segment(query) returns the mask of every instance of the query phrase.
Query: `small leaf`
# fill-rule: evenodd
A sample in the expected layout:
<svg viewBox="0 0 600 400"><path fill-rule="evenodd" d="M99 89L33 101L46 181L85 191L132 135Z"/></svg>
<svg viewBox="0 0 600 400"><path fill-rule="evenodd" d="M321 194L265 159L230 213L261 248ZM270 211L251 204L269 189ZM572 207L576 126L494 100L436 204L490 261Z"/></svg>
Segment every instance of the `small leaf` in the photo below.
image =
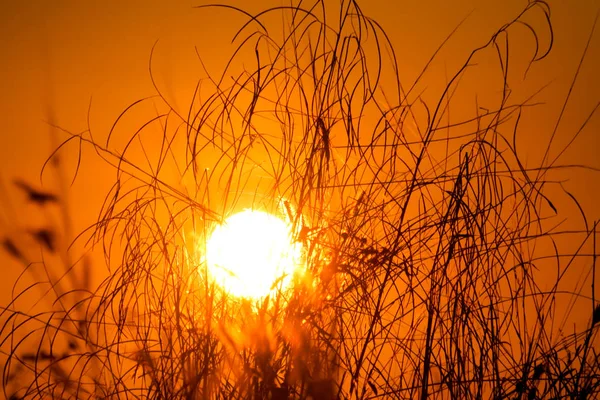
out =
<svg viewBox="0 0 600 400"><path fill-rule="evenodd" d="M40 229L31 233L37 241L44 246L50 251L55 252L55 236L54 232L48 229Z"/></svg>
<svg viewBox="0 0 600 400"><path fill-rule="evenodd" d="M22 359L26 361L35 361L37 357L36 358L36 354L32 353L25 353L22 355Z"/></svg>
<svg viewBox="0 0 600 400"><path fill-rule="evenodd" d="M544 364L542 363L538 364L534 367L533 377L533 380L537 380L546 372L546 368Z"/></svg>
<svg viewBox="0 0 600 400"><path fill-rule="evenodd" d="M378 390L376 386L370 381L367 381L368 384L373 392L377 397L378 394Z"/></svg>
<svg viewBox="0 0 600 400"><path fill-rule="evenodd" d="M42 205L49 202L55 202L58 200L57 196L51 193L39 191L40 190L35 189L25 182L20 180L15 180L14 183L26 193L30 201Z"/></svg>
<svg viewBox="0 0 600 400"><path fill-rule="evenodd" d="M600 304L598 304L594 310L592 320L592 325L593 327L596 323L600 322Z"/></svg>
<svg viewBox="0 0 600 400"><path fill-rule="evenodd" d="M558 212L556 208L552 202L547 198L546 199L549 205L555 213L556 214L558 214Z"/></svg>
<svg viewBox="0 0 600 400"><path fill-rule="evenodd" d="M22 254L13 241L7 238L4 240L2 244L5 250L12 256L20 260L24 260L24 258Z"/></svg>

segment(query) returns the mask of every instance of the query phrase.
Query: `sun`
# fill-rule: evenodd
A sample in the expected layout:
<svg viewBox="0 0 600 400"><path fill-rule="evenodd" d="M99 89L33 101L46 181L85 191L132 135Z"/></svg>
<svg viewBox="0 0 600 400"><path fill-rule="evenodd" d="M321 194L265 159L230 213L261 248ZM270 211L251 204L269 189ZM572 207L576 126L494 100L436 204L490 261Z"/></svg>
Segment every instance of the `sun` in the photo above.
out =
<svg viewBox="0 0 600 400"><path fill-rule="evenodd" d="M208 239L206 247L206 260L209 274L215 282L231 295L238 297L258 299L262 298L276 288L284 289L288 287L294 274L299 269L301 251L300 244L293 240L291 226L278 217L265 212L253 210L245 210L229 217L223 224L216 227Z"/></svg>

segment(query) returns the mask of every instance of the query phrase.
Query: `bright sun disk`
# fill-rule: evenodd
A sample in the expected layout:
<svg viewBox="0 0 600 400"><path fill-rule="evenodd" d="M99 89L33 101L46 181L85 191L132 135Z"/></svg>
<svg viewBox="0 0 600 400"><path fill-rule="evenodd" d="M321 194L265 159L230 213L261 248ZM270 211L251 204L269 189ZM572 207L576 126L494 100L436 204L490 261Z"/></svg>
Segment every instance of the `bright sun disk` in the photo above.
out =
<svg viewBox="0 0 600 400"><path fill-rule="evenodd" d="M234 296L249 298L262 298L272 290L274 285L285 289L291 282L291 278L299 265L300 259L300 244L293 242L290 225L279 218L266 212L251 210L246 210L228 217L224 224L217 226L207 241L206 258L209 273L218 285Z"/></svg>

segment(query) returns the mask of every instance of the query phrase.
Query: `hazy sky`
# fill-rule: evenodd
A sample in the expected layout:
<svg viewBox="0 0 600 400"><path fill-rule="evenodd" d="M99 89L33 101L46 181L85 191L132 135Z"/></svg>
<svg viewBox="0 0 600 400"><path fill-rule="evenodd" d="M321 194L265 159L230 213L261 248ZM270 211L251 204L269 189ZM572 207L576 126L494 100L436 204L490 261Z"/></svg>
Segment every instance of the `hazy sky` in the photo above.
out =
<svg viewBox="0 0 600 400"><path fill-rule="evenodd" d="M6 3L0 15L0 73L1 103L0 160L1 198L7 200L6 184L16 176L39 183L39 171L51 149L50 130L44 121L51 119L64 128L75 132L87 129L88 107L92 99L90 122L93 129L101 135L108 129L123 109L134 101L155 93L149 77L148 62L152 46L157 41L155 76L161 86L183 109L201 72L194 45L212 72L218 71L228 59L233 48L229 43L235 27L245 20L238 15L224 10L200 10L191 8L203 1L102 1L56 0ZM469 1L465 0L393 1L364 1L363 12L380 22L396 48L402 80L408 84L415 78L436 48L460 21L467 18L432 68L432 83L427 93L435 93L435 80L456 69L473 47L485 43L491 34L512 17L527 1ZM555 48L548 59L529 70L530 83L515 87L516 96L535 91L548 83L552 84L538 97L548 105L531 114L524 127L523 158L534 164L550 136L600 5L598 1L578 1L550 0L555 34ZM567 143L600 99L600 31L592 39L588 57L582 68L562 123L557 132L557 144ZM81 177L73 188L73 206L81 217L75 224L76 231L93 221L112 177L94 175L100 164L84 164ZM600 116L596 115L560 161L600 167L599 148ZM557 173L556 178L569 179L564 185L579 198L591 220L600 218L600 211L597 205L599 175L573 169L568 175ZM8 215L5 207L0 224L26 220L26 216ZM248 10L255 11L281 2L254 1ZM556 203L571 210L575 208L564 195L557 194ZM534 47L530 37L524 36L523 45ZM17 274L10 272L6 281L11 281ZM241 0L229 4L244 5ZM3 293L0 303L6 303Z"/></svg>
<svg viewBox="0 0 600 400"><path fill-rule="evenodd" d="M154 93L149 77L148 61L152 45L158 40L155 70L157 81L182 103L200 75L200 67L195 54L194 45L212 71L218 71L232 52L230 41L233 30L244 19L232 12L192 9L202 1L121 1L87 2L60 0L52 2L12 2L3 9L0 26L2 59L0 78L3 130L0 139L2 174L6 177L18 172L29 175L40 167L39 161L48 153L47 130L43 122L50 109L61 126L74 131L85 130L89 102L93 97L92 124L98 132L107 128L124 108L133 101ZM451 73L474 46L486 41L489 35L516 13L527 1L438 1L368 1L362 9L382 24L396 48L403 82L411 82L435 49L457 24L466 17L465 21L431 70ZM547 61L530 70L528 91L552 82L539 98L551 104L544 110L545 117L531 134L542 139L556 120L556 108L564 98L600 5L598 1L550 1L555 31L555 49ZM559 133L568 138L570 129L579 125L600 97L600 79L594 72L600 63L599 37L597 33L592 41L588 57L575 88L564 125ZM567 155L599 166L594 156L598 143L594 132L599 125L597 116ZM282 1L262 1L252 2L251 12ZM524 46L533 44L530 37L524 36ZM240 1L229 4L245 4Z"/></svg>

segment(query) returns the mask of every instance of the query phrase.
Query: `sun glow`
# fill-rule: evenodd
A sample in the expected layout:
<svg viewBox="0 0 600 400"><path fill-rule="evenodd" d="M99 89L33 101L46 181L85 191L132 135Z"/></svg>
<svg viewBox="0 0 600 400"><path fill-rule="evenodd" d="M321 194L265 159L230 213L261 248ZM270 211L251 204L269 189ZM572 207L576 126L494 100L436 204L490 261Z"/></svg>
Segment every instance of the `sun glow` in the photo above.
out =
<svg viewBox="0 0 600 400"><path fill-rule="evenodd" d="M293 275L300 265L300 243L294 243L291 232L291 226L279 218L266 212L250 210L245 210L228 218L223 225L217 226L207 241L206 258L209 273L216 283L232 295L239 297L260 299L276 288L286 289L292 281Z"/></svg>

